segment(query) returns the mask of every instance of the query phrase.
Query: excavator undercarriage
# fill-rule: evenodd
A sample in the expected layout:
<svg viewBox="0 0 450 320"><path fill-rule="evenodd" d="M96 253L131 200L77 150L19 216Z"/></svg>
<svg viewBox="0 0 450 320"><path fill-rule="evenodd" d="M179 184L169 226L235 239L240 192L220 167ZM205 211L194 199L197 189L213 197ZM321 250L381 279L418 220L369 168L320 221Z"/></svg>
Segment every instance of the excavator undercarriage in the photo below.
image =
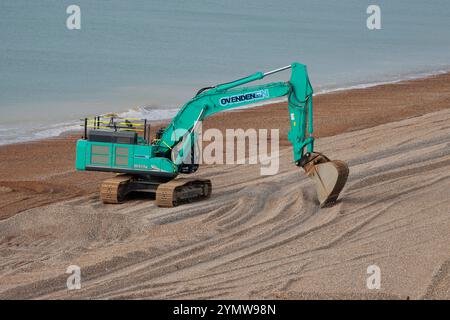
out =
<svg viewBox="0 0 450 320"><path fill-rule="evenodd" d="M100 196L103 203L110 204L116 204L124 202L129 194L133 192L143 192L153 194L156 200L156 204L161 207L173 207L184 203L188 203L205 199L211 196L212 188L211 180L205 179L199 179L179 178L165 182L161 180L157 181L150 179L136 178L135 176L127 174L120 174L112 178L103 181L100 188Z"/></svg>

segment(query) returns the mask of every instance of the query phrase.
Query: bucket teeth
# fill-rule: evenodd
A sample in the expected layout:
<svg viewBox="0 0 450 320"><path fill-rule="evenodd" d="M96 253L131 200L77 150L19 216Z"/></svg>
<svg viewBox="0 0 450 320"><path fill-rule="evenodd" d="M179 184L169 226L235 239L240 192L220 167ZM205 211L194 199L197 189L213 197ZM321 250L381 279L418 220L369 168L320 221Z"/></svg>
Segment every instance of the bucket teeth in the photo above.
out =
<svg viewBox="0 0 450 320"><path fill-rule="evenodd" d="M338 160L331 161L327 158L319 154L315 156L314 160L309 162L303 167L307 176L311 178L315 184L317 196L321 207L326 207L335 203L347 180L349 172L349 168L345 162Z"/></svg>

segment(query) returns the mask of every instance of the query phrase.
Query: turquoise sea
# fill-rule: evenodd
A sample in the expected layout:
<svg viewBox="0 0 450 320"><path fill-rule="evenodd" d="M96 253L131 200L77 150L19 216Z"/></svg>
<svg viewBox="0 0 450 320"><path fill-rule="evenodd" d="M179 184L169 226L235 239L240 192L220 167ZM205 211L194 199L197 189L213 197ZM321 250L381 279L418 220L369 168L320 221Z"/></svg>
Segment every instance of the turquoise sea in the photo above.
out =
<svg viewBox="0 0 450 320"><path fill-rule="evenodd" d="M41 0L37 1L1 0L0 5L0 144L4 144L56 135L64 130L77 128L79 117L108 112L118 112L131 116L145 117L152 120L174 116L178 107L194 95L198 88L229 81L259 71L266 71L298 61L308 65L311 81L318 92L424 76L450 70L450 1L446 0L364 0L324 1L288 0L284 1L262 0L192 1L134 0ZM81 8L81 30L68 30L66 26L66 8L74 3ZM381 10L381 30L369 30L366 26L367 6L377 4ZM289 74L285 73L269 80L288 79Z"/></svg>

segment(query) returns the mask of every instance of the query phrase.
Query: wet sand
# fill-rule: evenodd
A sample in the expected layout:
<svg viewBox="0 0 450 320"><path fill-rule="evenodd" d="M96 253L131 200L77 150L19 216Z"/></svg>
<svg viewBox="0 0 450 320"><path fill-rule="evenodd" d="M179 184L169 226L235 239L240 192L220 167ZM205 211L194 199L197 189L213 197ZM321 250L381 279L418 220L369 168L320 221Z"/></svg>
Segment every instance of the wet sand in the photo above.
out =
<svg viewBox="0 0 450 320"><path fill-rule="evenodd" d="M107 173L74 172L75 135L46 140L0 147L0 298L277 298L288 299L311 298L450 298L450 144L450 74L430 78L315 96L315 124L318 150L332 158L347 161L350 167L349 181L339 202L332 208L318 209L312 185L292 163L290 147L285 137L288 127L288 114L285 103L219 114L205 121L205 128L279 128L281 137L280 172L273 176L261 176L257 165L223 165L201 167L196 176L212 179L213 195L210 200L169 209L157 208L151 200L139 198L122 205L104 205L99 201L97 192L100 181L112 175ZM83 289L75 292L67 292L65 270L71 263L82 267ZM382 272L381 290L368 290L366 286L367 266L377 264Z"/></svg>

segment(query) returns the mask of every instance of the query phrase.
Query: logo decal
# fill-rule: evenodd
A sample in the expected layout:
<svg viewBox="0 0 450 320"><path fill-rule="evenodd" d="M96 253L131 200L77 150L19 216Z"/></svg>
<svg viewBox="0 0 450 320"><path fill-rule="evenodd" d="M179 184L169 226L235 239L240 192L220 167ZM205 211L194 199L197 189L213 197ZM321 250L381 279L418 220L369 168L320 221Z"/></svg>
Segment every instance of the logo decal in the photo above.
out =
<svg viewBox="0 0 450 320"><path fill-rule="evenodd" d="M220 105L223 106L251 101L254 100L259 100L269 98L269 90L267 89L263 89L265 90L262 90L251 92L245 94L241 94L227 97L224 97L220 99Z"/></svg>

